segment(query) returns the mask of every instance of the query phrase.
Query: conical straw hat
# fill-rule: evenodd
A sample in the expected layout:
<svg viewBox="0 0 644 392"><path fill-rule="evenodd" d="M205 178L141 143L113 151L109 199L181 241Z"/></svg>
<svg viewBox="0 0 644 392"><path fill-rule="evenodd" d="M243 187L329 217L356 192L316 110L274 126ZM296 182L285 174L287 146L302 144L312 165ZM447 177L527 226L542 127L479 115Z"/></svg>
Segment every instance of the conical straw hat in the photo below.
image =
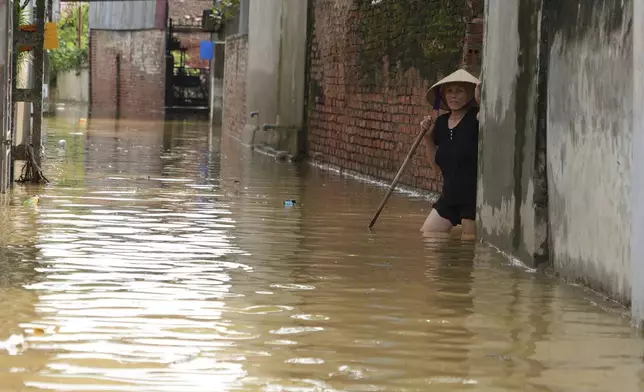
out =
<svg viewBox="0 0 644 392"><path fill-rule="evenodd" d="M456 82L467 83L471 83L474 85L478 85L480 82L480 80L463 69L459 69L441 80L433 85L428 91L426 95L426 99L430 104L434 105L436 92L440 86L450 83ZM440 107L444 110L450 110L446 104L441 97Z"/></svg>

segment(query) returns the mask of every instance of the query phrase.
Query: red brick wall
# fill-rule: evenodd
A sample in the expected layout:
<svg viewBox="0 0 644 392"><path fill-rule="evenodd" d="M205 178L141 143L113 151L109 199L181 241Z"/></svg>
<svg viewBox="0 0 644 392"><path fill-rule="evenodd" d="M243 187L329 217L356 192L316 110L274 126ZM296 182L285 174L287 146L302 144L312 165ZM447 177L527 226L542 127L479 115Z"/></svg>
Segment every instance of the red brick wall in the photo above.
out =
<svg viewBox="0 0 644 392"><path fill-rule="evenodd" d="M452 72L466 61L476 73L480 64L479 54L475 52L482 39L478 25L467 23L480 13L481 0L424 0L405 3L384 0L378 5L369 6L370 1L360 0L338 3L334 0L315 0L311 42L311 62L309 92L309 130L308 141L309 155L322 162L385 180L393 179L419 131L419 122L432 110L425 100L426 90L440 77ZM401 179L402 184L428 190L439 190L440 177L431 170L425 149L421 146ZM442 7L441 20L435 23L433 15L439 15L435 7Z"/></svg>
<svg viewBox="0 0 644 392"><path fill-rule="evenodd" d="M117 86L116 56L121 55L120 94L120 113L122 118L153 119L163 118L165 111L165 56L165 41L164 32L159 30L121 31L92 30L90 34L91 56L90 62L91 72L91 99L92 117L112 117L116 116L117 94Z"/></svg>
<svg viewBox="0 0 644 392"><path fill-rule="evenodd" d="M193 68L209 68L210 63L209 60L200 60L200 50L201 41L206 40L210 40L211 38L209 33L176 33L175 35L180 39L182 47L186 47L187 49L186 53L188 57L186 65Z"/></svg>
<svg viewBox="0 0 644 392"><path fill-rule="evenodd" d="M173 24L193 24L197 26L201 26L201 21L203 10L212 8L213 0L169 0L168 5L169 17L173 19ZM209 68L209 60L200 60L200 41L210 39L210 33L190 32L192 33L176 33L175 36L180 39L182 46L188 48L187 52L188 58L187 65L194 68Z"/></svg>
<svg viewBox="0 0 644 392"><path fill-rule="evenodd" d="M186 16L189 16L191 21L202 17L203 10L213 8L213 0L168 0L168 5L169 17L178 23L183 24L182 21L187 20Z"/></svg>
<svg viewBox="0 0 644 392"><path fill-rule="evenodd" d="M224 68L224 84L223 117L222 121L223 127L223 131L236 138L241 140L242 131L248 120L248 113L246 107L246 70L248 54L248 35L241 35L226 39L226 52Z"/></svg>

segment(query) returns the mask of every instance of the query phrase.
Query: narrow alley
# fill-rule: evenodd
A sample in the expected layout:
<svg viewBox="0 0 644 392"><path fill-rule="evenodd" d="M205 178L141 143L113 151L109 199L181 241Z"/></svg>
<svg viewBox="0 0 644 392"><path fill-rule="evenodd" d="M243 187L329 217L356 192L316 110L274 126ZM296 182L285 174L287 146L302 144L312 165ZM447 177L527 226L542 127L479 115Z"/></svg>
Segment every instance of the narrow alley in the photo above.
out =
<svg viewBox="0 0 644 392"><path fill-rule="evenodd" d="M374 232L365 229L383 189L304 165L284 164L240 146L206 123L184 120L166 122L92 121L82 126L80 108L70 107L45 122L46 157L42 163L52 183L45 187L20 187L3 197L4 225L0 234L0 391L137 391L146 392L245 391L633 391L644 390L642 356L644 342L631 327L627 311L580 288L569 286L511 262L489 246L450 239L422 239L418 229L430 204L422 198L395 194ZM37 191L41 198L38 206L23 205ZM283 201L293 199L296 206L286 208Z"/></svg>

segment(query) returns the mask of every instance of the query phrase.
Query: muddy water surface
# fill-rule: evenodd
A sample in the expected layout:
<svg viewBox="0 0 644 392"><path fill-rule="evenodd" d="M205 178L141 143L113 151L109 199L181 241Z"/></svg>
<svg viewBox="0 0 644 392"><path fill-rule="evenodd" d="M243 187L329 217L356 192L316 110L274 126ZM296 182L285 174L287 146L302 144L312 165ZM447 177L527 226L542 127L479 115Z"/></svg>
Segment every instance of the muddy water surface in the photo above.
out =
<svg viewBox="0 0 644 392"><path fill-rule="evenodd" d="M93 122L84 127L74 117L49 120L46 172L53 182L45 188L17 189L3 200L0 237L0 391L134 391L141 392L280 391L641 391L644 344L617 310L591 294L512 265L491 248L454 239L423 239L417 231L427 211L427 201L395 194L373 233L364 229L385 190L308 167L273 163L270 158L254 155L198 122L169 122L165 124ZM42 195L39 208L25 207L22 201L35 194ZM282 206L286 198L298 201L294 209Z"/></svg>

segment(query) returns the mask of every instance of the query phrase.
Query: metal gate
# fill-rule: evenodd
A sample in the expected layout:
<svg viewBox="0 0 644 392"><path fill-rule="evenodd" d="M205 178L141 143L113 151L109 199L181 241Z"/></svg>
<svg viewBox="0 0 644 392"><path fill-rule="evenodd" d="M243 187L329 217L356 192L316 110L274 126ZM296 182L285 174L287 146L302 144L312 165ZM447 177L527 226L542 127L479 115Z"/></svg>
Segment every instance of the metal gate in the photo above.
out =
<svg viewBox="0 0 644 392"><path fill-rule="evenodd" d="M13 42L13 14L14 4L12 0L0 0L0 127L0 193L6 193L10 186L12 181L12 161L11 157L12 143L12 98L12 94Z"/></svg>

